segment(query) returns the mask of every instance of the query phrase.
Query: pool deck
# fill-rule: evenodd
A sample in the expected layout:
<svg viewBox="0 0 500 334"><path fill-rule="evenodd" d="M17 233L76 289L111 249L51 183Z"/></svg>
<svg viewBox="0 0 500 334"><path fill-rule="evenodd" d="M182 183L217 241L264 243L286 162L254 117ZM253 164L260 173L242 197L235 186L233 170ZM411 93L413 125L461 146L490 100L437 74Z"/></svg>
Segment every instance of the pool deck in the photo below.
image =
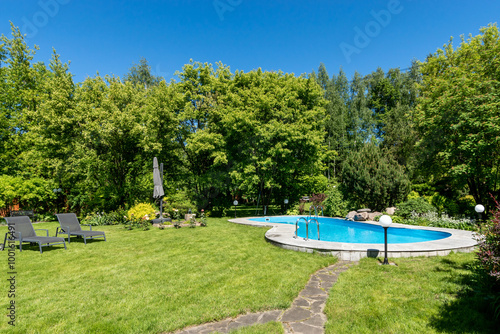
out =
<svg viewBox="0 0 500 334"><path fill-rule="evenodd" d="M294 239L295 231L295 225L291 224L283 224L268 222L263 222L251 221L252 218L262 218L264 217L232 218L229 222L260 227L272 227L265 235L266 239L271 243L282 248L310 253L317 252L338 257L340 259L346 261L357 261L362 258L367 257L384 257L384 244L361 244L332 242L313 240L312 239L306 240L300 237ZM419 230L430 230L450 233L451 236L441 240L414 243L398 244L388 244L388 257L392 258L426 256L443 256L447 255L451 252L470 252L474 251L477 244L473 232L454 229L427 227L408 225L393 223L390 227L397 228L403 228ZM381 226L378 222L368 221L364 222L356 222Z"/></svg>

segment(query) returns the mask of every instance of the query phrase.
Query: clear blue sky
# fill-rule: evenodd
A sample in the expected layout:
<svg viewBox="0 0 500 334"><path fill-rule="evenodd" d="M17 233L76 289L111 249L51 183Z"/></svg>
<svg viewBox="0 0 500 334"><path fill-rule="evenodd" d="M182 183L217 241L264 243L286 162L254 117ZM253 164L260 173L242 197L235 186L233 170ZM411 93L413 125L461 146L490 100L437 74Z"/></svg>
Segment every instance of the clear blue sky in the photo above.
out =
<svg viewBox="0 0 500 334"><path fill-rule="evenodd" d="M0 33L11 37L9 20L20 27L31 47L35 44L40 47L35 60L48 62L54 47L64 62L71 61L70 69L78 83L88 76L111 74L122 76L144 56L148 61L154 74L163 76L168 80L191 59L214 64L219 61L230 66L232 72L238 70L249 71L260 67L264 70L302 74L316 70L322 61L330 74L337 73L341 66L350 78L357 71L364 75L380 67L385 70L396 67L406 69L413 59L424 60L427 55L442 47L453 36L457 47L461 35L478 34L480 28L500 19L500 1L428 0L391 0L377 1L355 0L286 0L274 1L226 0L156 1L34 0L0 0Z"/></svg>

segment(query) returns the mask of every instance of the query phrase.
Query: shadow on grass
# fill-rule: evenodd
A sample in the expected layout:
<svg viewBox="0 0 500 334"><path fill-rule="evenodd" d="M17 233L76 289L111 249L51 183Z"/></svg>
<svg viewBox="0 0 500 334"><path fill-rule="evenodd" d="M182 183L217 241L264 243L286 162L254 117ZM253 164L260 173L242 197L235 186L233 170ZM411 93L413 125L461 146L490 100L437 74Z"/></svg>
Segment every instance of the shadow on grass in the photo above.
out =
<svg viewBox="0 0 500 334"><path fill-rule="evenodd" d="M42 251L43 253L62 250L60 251L65 251L64 245L60 244L59 245L49 246L44 246L42 247ZM38 253L40 253L40 249L38 245L38 244L33 245L27 244L23 244L22 248L22 252L26 252L25 251L29 252L34 251ZM16 252L20 251L18 244L16 244ZM66 241L66 247L68 247L68 243Z"/></svg>
<svg viewBox="0 0 500 334"><path fill-rule="evenodd" d="M449 301L443 306L438 314L432 319L430 324L440 332L449 333L499 333L500 322L494 320L493 314L489 300L486 294L482 292L478 283L478 275L472 270L474 262L461 263L453 261L447 258L443 258L438 266L434 270L440 272L450 272L463 271L463 274L447 278L459 286L459 291L453 300Z"/></svg>
<svg viewBox="0 0 500 334"><path fill-rule="evenodd" d="M68 244L70 245L74 243L77 244L85 244L85 241L83 237L79 236L74 236L69 240L72 242L68 242L67 238L65 238L67 246ZM96 243L100 242L104 242L106 241L102 238L100 238L92 239L88 238L86 241L86 244L90 244L96 242Z"/></svg>

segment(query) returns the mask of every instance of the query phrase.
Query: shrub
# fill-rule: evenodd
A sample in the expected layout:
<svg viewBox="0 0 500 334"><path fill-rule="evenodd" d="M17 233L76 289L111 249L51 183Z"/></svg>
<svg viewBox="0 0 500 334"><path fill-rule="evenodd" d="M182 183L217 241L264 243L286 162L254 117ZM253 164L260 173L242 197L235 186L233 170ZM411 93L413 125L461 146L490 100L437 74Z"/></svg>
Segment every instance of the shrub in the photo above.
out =
<svg viewBox="0 0 500 334"><path fill-rule="evenodd" d="M479 265L480 271L484 286L488 287L492 295L490 300L493 308L496 319L500 319L500 203L496 201L496 209L493 214L493 218L490 224L485 229L483 233L478 238L479 243L478 250L476 254Z"/></svg>
<svg viewBox="0 0 500 334"><path fill-rule="evenodd" d="M191 228L195 228L196 226L196 216L194 213L193 216L192 215L189 221L189 225Z"/></svg>
<svg viewBox="0 0 500 334"><path fill-rule="evenodd" d="M469 195L467 195L459 198L457 202L459 215L460 214L465 215L475 215L475 211L474 208L476 204L475 200L474 200L473 196Z"/></svg>
<svg viewBox="0 0 500 334"><path fill-rule="evenodd" d="M315 205L320 205L327 197L327 195L323 193L315 193L317 194L313 194L310 199L314 206Z"/></svg>
<svg viewBox="0 0 500 334"><path fill-rule="evenodd" d="M19 203L21 208L26 209L32 209L41 212L48 210L52 202L56 197L53 191L54 186L51 181L36 177L28 179L24 179L21 177L15 177L7 175L0 175L0 208L12 206L16 199Z"/></svg>
<svg viewBox="0 0 500 334"><path fill-rule="evenodd" d="M410 191L410 184L408 176L405 174L405 170L391 155L384 151L374 144L368 143L358 152L354 152L348 155L342 164L342 189L348 200L358 207L369 207L376 210L382 210L385 208L405 199Z"/></svg>
<svg viewBox="0 0 500 334"><path fill-rule="evenodd" d="M454 216L459 214L459 206L456 199L453 199L442 195L436 192L430 197L429 198L429 202L436 208L438 212L442 213L446 213Z"/></svg>
<svg viewBox="0 0 500 334"><path fill-rule="evenodd" d="M103 212L97 212L91 214L84 217L82 221L85 224L93 226L107 225L111 225L110 222L108 215L107 215Z"/></svg>
<svg viewBox="0 0 500 334"><path fill-rule="evenodd" d="M462 218L458 219L451 217L444 213L440 215L435 212L428 212L420 214L412 212L409 218L404 223L411 225L426 226L448 228L475 231L477 230L477 226L475 220L467 218Z"/></svg>
<svg viewBox="0 0 500 334"><path fill-rule="evenodd" d="M418 198L420 197L419 193L413 190L408 194L407 200Z"/></svg>
<svg viewBox="0 0 500 334"><path fill-rule="evenodd" d="M108 213L102 212L97 212L86 215L83 219L84 224L85 223L93 226L106 225L128 224L130 220L127 217L126 211L120 208L120 209Z"/></svg>
<svg viewBox="0 0 500 334"><path fill-rule="evenodd" d="M394 215L390 218L392 218L392 222L395 223L401 224L405 224L405 219L403 217L395 215Z"/></svg>
<svg viewBox="0 0 500 334"><path fill-rule="evenodd" d="M304 215L305 209L305 202L301 201L298 208L299 215Z"/></svg>
<svg viewBox="0 0 500 334"><path fill-rule="evenodd" d="M151 204L147 203L139 203L133 207L128 211L128 215L127 215L129 219L143 219L147 221L148 220L154 219L156 216L155 212L157 211L155 209Z"/></svg>
<svg viewBox="0 0 500 334"><path fill-rule="evenodd" d="M201 211L201 214L200 219L201 217L200 225L206 227L207 225L207 220L208 212L206 215L203 208Z"/></svg>
<svg viewBox="0 0 500 334"><path fill-rule="evenodd" d="M394 215L392 215L391 218L393 223L404 224L406 224L406 222L404 218L400 216ZM374 218L375 219L373 220L378 222L380 218L383 215L379 215Z"/></svg>
<svg viewBox="0 0 500 334"><path fill-rule="evenodd" d="M127 212L122 208L120 208L116 210L109 213L109 224L111 225L124 224L128 223Z"/></svg>
<svg viewBox="0 0 500 334"><path fill-rule="evenodd" d="M327 197L323 203L324 209L324 213L326 216L337 217L345 217L348 212L348 203L344 199L343 195L339 189L336 185L330 185L326 193Z"/></svg>
<svg viewBox="0 0 500 334"><path fill-rule="evenodd" d="M186 193L182 191L179 191L174 194L168 196L164 198L164 202L163 211L170 214L173 218L174 213L174 209L179 210L180 214L187 213L189 209L195 210L196 205L192 203Z"/></svg>
<svg viewBox="0 0 500 334"><path fill-rule="evenodd" d="M410 199L405 202L400 203L396 205L396 214L404 218L409 218L413 212L418 214L422 214L428 212L436 212L435 208L422 197Z"/></svg>
<svg viewBox="0 0 500 334"><path fill-rule="evenodd" d="M489 276L493 277L500 288L500 204L496 201L497 207L490 225L486 227L484 233L479 238L479 249L477 256L479 261Z"/></svg>

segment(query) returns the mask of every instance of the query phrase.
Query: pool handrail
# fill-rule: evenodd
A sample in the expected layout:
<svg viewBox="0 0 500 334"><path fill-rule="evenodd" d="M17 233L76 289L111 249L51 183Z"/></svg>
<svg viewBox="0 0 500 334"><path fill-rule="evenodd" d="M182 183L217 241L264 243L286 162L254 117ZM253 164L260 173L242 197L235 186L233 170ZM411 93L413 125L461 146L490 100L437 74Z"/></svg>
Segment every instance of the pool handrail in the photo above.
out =
<svg viewBox="0 0 500 334"><path fill-rule="evenodd" d="M321 216L325 215L323 213L323 206L321 205L311 205L309 208L309 214L308 219L310 219L312 218L311 213L311 209L314 208L315 212L315 218L318 218L318 208L321 208Z"/></svg>
<svg viewBox="0 0 500 334"><path fill-rule="evenodd" d="M317 224L318 234L318 240L320 240L320 232L319 221L315 218L307 219L304 217L300 217L296 220L295 227L295 233L294 237L295 239L298 238L298 224L301 219L303 219L306 223L306 236L304 239L304 240L308 241L308 225L313 222L314 222Z"/></svg>
<svg viewBox="0 0 500 334"><path fill-rule="evenodd" d="M312 221L316 222L318 231L318 240L320 240L320 234L319 221L315 218L311 218L308 222L308 223L306 226L306 233L308 234L308 233L307 229L308 231L308 226L307 226L309 223L314 222ZM307 234L307 236L308 238L308 235ZM305 239L307 240L309 239Z"/></svg>
<svg viewBox="0 0 500 334"><path fill-rule="evenodd" d="M302 219L304 219L306 223L306 233L307 231L307 224L308 222L306 218L304 217L300 217L296 220L295 229L295 234L294 238L297 238L298 236L297 232L298 228L298 222Z"/></svg>

